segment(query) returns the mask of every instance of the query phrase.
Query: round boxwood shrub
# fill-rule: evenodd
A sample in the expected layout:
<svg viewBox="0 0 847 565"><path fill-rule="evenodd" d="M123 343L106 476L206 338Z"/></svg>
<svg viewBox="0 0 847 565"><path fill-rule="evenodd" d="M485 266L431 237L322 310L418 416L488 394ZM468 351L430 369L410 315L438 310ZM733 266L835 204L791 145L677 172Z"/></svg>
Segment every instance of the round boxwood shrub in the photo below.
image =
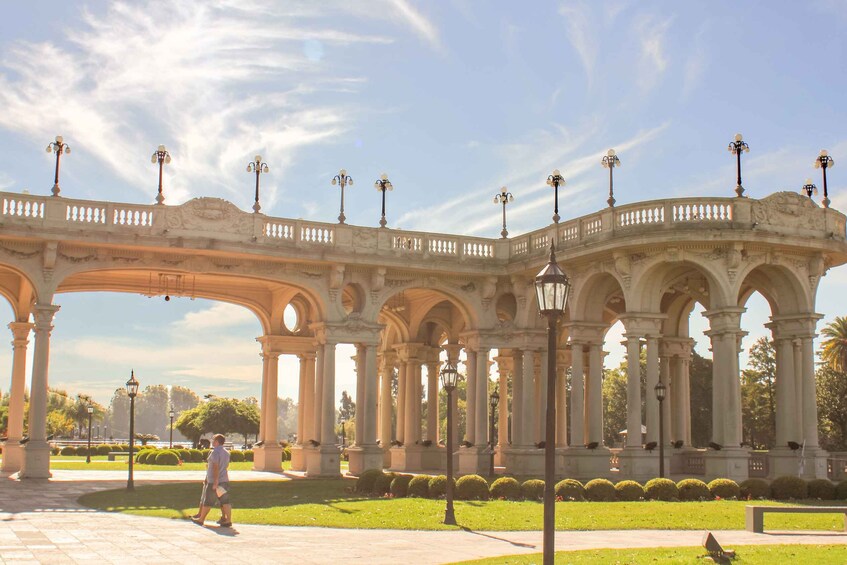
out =
<svg viewBox="0 0 847 565"><path fill-rule="evenodd" d="M460 500L487 500L489 496L489 486L485 479L479 475L471 474L460 477L456 482L456 498Z"/></svg>
<svg viewBox="0 0 847 565"><path fill-rule="evenodd" d="M543 480L537 479L530 479L521 484L521 494L524 499L528 500L539 501L543 499L545 484Z"/></svg>
<svg viewBox="0 0 847 565"><path fill-rule="evenodd" d="M152 452L151 450L140 450L135 457L136 463L142 464L146 464L147 462L147 458L148 454Z"/></svg>
<svg viewBox="0 0 847 565"><path fill-rule="evenodd" d="M244 461L251 462L255 461L254 460L254 452L251 450L246 450L242 452L244 456Z"/></svg>
<svg viewBox="0 0 847 565"><path fill-rule="evenodd" d="M520 483L515 479L511 477L502 477L495 480L491 485L489 489L489 494L492 499L519 500L521 499L521 492Z"/></svg>
<svg viewBox="0 0 847 565"><path fill-rule="evenodd" d="M770 485L766 480L759 478L751 478L742 482L739 486L741 499L750 500L754 500L767 499L770 495Z"/></svg>
<svg viewBox="0 0 847 565"><path fill-rule="evenodd" d="M238 450L234 450L230 452L230 462L243 462L244 460L244 454L242 451Z"/></svg>
<svg viewBox="0 0 847 565"><path fill-rule="evenodd" d="M691 478L693 479L685 479L678 482L677 486L679 494L679 499L682 501L690 501L711 500L713 497L708 485L701 480Z"/></svg>
<svg viewBox="0 0 847 565"><path fill-rule="evenodd" d="M808 489L805 480L795 476L782 476L775 479L771 484L771 497L777 500L804 499L808 496Z"/></svg>
<svg viewBox="0 0 847 565"><path fill-rule="evenodd" d="M155 465L164 465L175 466L179 464L179 458L177 454L173 451L167 450L162 450L164 451L152 452L150 453L155 453ZM148 456L148 460L151 458Z"/></svg>
<svg viewBox="0 0 847 565"><path fill-rule="evenodd" d="M427 498L429 493L429 485L430 477L425 475L415 475L408 484L407 495L410 497Z"/></svg>
<svg viewBox="0 0 847 565"><path fill-rule="evenodd" d="M374 484L379 476L383 474L382 469L367 469L360 474L356 482L355 491L361 493L372 493L374 486Z"/></svg>
<svg viewBox="0 0 847 565"><path fill-rule="evenodd" d="M836 487L836 495L835 493L836 500L847 500L847 479L840 481Z"/></svg>
<svg viewBox="0 0 847 565"><path fill-rule="evenodd" d="M96 454L101 456L106 455L112 451L113 451L112 446L107 444L100 444L92 449L96 450Z"/></svg>
<svg viewBox="0 0 847 565"><path fill-rule="evenodd" d="M438 475L429 479L428 490L430 498L442 498L446 496L447 480L446 475ZM453 479L454 493L455 491L455 479Z"/></svg>
<svg viewBox="0 0 847 565"><path fill-rule="evenodd" d="M59 447L55 447L55 446L51 448L51 454L55 456L60 454L61 450ZM0 446L0 454L2 454L2 446Z"/></svg>
<svg viewBox="0 0 847 565"><path fill-rule="evenodd" d="M78 446L76 449L76 455L79 456L85 456L89 454L89 449L85 446ZM92 450L92 454L96 455L96 451L93 447Z"/></svg>
<svg viewBox="0 0 847 565"><path fill-rule="evenodd" d="M644 487L645 497L649 500L653 500L670 501L679 500L679 491L675 483L671 479L655 478L647 482Z"/></svg>
<svg viewBox="0 0 847 565"><path fill-rule="evenodd" d="M206 462L211 452L211 449L207 448L205 448L201 450L202 458L203 462Z"/></svg>
<svg viewBox="0 0 847 565"><path fill-rule="evenodd" d="M645 497L644 487L638 482L630 480L624 480L615 484L615 488L618 500L623 501L639 501Z"/></svg>
<svg viewBox="0 0 847 565"><path fill-rule="evenodd" d="M728 499L738 499L741 497L741 493L739 485L734 480L722 478L718 478L711 481L708 485L709 490L713 498Z"/></svg>
<svg viewBox="0 0 847 565"><path fill-rule="evenodd" d="M71 446L66 446L61 449L60 454L64 456L73 456L77 454L77 451L75 447Z"/></svg>
<svg viewBox="0 0 847 565"><path fill-rule="evenodd" d="M556 499L560 499L563 501L585 501L585 489L581 482L573 479L564 479L556 484L554 488Z"/></svg>
<svg viewBox="0 0 847 565"><path fill-rule="evenodd" d="M836 500L836 487L832 482L826 479L812 479L807 484L808 497L813 499L828 500Z"/></svg>
<svg viewBox="0 0 847 565"><path fill-rule="evenodd" d="M585 498L590 501L605 502L614 502L617 498L615 487L613 483L606 479L594 479L585 484Z"/></svg>
<svg viewBox="0 0 847 565"><path fill-rule="evenodd" d="M189 451L190 457L190 461L192 462L196 462L198 463L203 462L203 455L201 451L197 449L190 449Z"/></svg>
<svg viewBox="0 0 847 565"><path fill-rule="evenodd" d="M390 493L394 498L407 497L408 487L412 477L411 475L398 474L393 479L390 486Z"/></svg>
<svg viewBox="0 0 847 565"><path fill-rule="evenodd" d="M175 448L173 451L177 453L178 457L184 462L191 462L191 455L189 449L179 448L180 449Z"/></svg>
<svg viewBox="0 0 847 565"><path fill-rule="evenodd" d="M392 483L397 474L393 473L384 473L375 480L372 493L378 496L383 496L389 493L391 488Z"/></svg>

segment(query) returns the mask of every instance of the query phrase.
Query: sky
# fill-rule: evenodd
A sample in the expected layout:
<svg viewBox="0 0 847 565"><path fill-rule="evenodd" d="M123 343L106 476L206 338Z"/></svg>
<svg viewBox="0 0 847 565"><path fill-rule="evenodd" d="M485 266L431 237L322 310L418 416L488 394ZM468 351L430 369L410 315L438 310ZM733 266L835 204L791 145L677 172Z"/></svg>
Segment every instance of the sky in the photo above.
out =
<svg viewBox="0 0 847 565"><path fill-rule="evenodd" d="M553 200L544 179L557 167L568 181L560 196L564 220L605 208L609 180L599 158L614 147L623 164L614 174L617 205L646 200L690 196L734 196L735 160L725 147L739 131L752 149L743 159L745 195L758 199L781 190L798 191L808 176L822 184L812 161L823 147L838 161L847 154L847 124L843 105L847 0L748 2L570 1L524 2L373 0L358 2L150 1L8 2L0 28L0 190L48 195L52 186L54 158L43 149L59 133L73 150L62 161L62 196L146 204L155 202L158 173L149 156L162 143L173 157L164 174L165 204L176 205L199 196L221 197L250 212L255 180L244 168L259 153L271 168L260 184L262 211L271 216L335 222L340 192L329 181L343 167L356 180L345 196L347 223L377 227L381 200L372 183L385 171L396 188L387 197L388 227L498 238L502 216L491 200L503 185L516 197L508 209L508 229L514 236L549 224ZM50 384L72 393L88 393L104 404L134 369L142 384L182 384L199 392L238 397L257 396L260 389L259 322L244 308L202 300L151 298L110 293L60 294L51 347ZM829 321L843 313L847 266L829 272L820 285L817 310ZM743 320L746 347L766 332L767 305L755 295ZM281 360L280 395L296 398L298 373L294 357ZM339 349L337 388L353 391L352 347ZM833 208L847 210L844 176L836 166L828 177ZM616 366L623 354L618 327L607 338L607 366ZM0 349L0 391L8 390L12 348ZM698 334L707 324L694 312L691 334ZM11 309L3 303L0 312L11 322ZM706 341L701 338L697 350L708 356Z"/></svg>

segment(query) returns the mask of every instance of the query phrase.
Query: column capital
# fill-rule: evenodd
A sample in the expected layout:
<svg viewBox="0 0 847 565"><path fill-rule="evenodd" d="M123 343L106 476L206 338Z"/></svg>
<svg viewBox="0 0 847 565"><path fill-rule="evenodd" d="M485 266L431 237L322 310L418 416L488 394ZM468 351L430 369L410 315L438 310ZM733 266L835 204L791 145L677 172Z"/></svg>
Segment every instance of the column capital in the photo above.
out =
<svg viewBox="0 0 847 565"><path fill-rule="evenodd" d="M746 308L742 307L723 307L702 312L702 315L708 319L710 324L710 331L715 331L721 333L725 331L735 331L740 329L740 323L742 314L746 312Z"/></svg>
<svg viewBox="0 0 847 565"><path fill-rule="evenodd" d="M256 341L262 345L262 352L270 354L273 353L277 355L284 354L314 354L315 350L315 346L314 339L310 337L303 337L284 335L264 335L256 338Z"/></svg>
<svg viewBox="0 0 847 565"><path fill-rule="evenodd" d="M421 343L413 343L402 343L394 346L394 349L400 362L420 362L419 355L422 349L425 345Z"/></svg>
<svg viewBox="0 0 847 565"><path fill-rule="evenodd" d="M442 346L442 349L447 353L448 361L454 364L458 364L458 358L460 353L463 348L460 344L449 343Z"/></svg>
<svg viewBox="0 0 847 565"><path fill-rule="evenodd" d="M776 316L771 316L769 323L764 325L771 330L774 338L780 337L793 338L809 337L813 338L816 337L816 327L819 320L823 318L823 314L811 313L806 313L802 314L796 314Z"/></svg>
<svg viewBox="0 0 847 565"><path fill-rule="evenodd" d="M605 323L572 321L563 324L563 327L567 329L567 334L570 341L578 343L603 342L605 333L608 327Z"/></svg>
<svg viewBox="0 0 847 565"><path fill-rule="evenodd" d="M17 347L22 346L26 346L28 343L28 338L31 331L35 328L35 324L28 322L13 322L7 325L13 335L13 340L12 344Z"/></svg>
<svg viewBox="0 0 847 565"><path fill-rule="evenodd" d="M35 320L34 327L36 331L40 331L44 329L48 331L52 330L53 326L51 326L54 315L60 310L61 306L50 304L36 304L33 309L33 316Z"/></svg>
<svg viewBox="0 0 847 565"><path fill-rule="evenodd" d="M667 318L667 314L653 313L627 312L620 316L620 320L624 324L625 332L624 336L631 335L637 335L641 337L648 336L657 337L661 335L662 324Z"/></svg>

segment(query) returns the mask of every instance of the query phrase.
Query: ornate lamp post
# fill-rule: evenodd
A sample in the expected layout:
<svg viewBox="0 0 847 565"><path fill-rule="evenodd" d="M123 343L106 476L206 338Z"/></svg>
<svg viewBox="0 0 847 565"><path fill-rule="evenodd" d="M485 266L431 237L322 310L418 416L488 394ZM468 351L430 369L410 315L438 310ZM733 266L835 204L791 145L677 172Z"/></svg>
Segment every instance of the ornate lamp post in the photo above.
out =
<svg viewBox="0 0 847 565"><path fill-rule="evenodd" d="M339 223L344 224L346 219L344 212L344 190L347 185L353 186L353 181L352 177L348 176L346 169L341 169L338 174L331 181L332 186L339 185L341 189L341 196L340 213L338 217Z"/></svg>
<svg viewBox="0 0 847 565"><path fill-rule="evenodd" d="M557 168L547 179L547 185L554 188L554 210L553 221L558 224L560 217L558 213L558 190L559 186L565 186L565 179L561 176L560 172Z"/></svg>
<svg viewBox="0 0 847 565"><path fill-rule="evenodd" d="M93 406L89 404L87 407L88 421L88 435L86 463L91 463L91 442L92 422L92 418L94 410Z"/></svg>
<svg viewBox="0 0 847 565"><path fill-rule="evenodd" d="M499 393L495 390L490 395L489 400L491 408L490 417L490 430L489 432L491 456L490 465L490 471L489 475L493 477L495 473L495 461L494 463L496 442L495 433L495 417L499 399Z"/></svg>
<svg viewBox="0 0 847 565"><path fill-rule="evenodd" d="M56 155L54 186L52 188L52 192L53 196L58 196L60 192L59 182L60 160L62 154L70 154L71 150L67 144L63 142L63 138L61 135L57 135L54 142L51 142L46 148L46 153L54 152Z"/></svg>
<svg viewBox="0 0 847 565"><path fill-rule="evenodd" d="M506 226L506 204L513 201L513 195L507 191L506 187L502 187L500 193L494 195L494 204L502 204L502 226L501 237L505 238L509 235Z"/></svg>
<svg viewBox="0 0 847 565"><path fill-rule="evenodd" d="M739 132L735 136L734 141L730 142L727 150L737 157L737 185L735 191L738 197L742 197L744 190L742 186L741 167L741 154L744 152L749 152L749 147L747 143L743 141L743 136Z"/></svg>
<svg viewBox="0 0 847 565"><path fill-rule="evenodd" d="M262 161L262 155L255 155L254 160L248 163L246 169L248 173L255 173L256 178L255 191L255 199L253 207L254 212L257 213L260 211L261 207L259 203L259 193L260 177L261 173L268 173L269 171L268 165Z"/></svg>
<svg viewBox="0 0 847 565"><path fill-rule="evenodd" d="M660 459L659 466L659 477L664 478L665 465L664 464L664 419L663 402L666 396L666 386L661 380L654 386L656 397L659 403L659 455Z"/></svg>
<svg viewBox="0 0 847 565"><path fill-rule="evenodd" d="M138 392L139 385L139 381L135 379L133 369L130 380L126 384L127 393L130 399L129 439L129 462L128 473L127 490L134 490L133 474L134 456L134 408L135 398Z"/></svg>
<svg viewBox="0 0 847 565"><path fill-rule="evenodd" d="M540 314L546 317L548 322L548 348L546 425L545 440L545 480L544 501L543 565L554 565L555 503L555 448L556 414L556 377L557 324L564 313L567 303L570 287L569 279L556 262L553 243L551 246L550 261L537 275L535 281L536 292Z"/></svg>
<svg viewBox="0 0 847 565"><path fill-rule="evenodd" d="M172 407L169 411L170 424L169 443L169 448L172 449L173 447L173 423L175 415L175 412Z"/></svg>
<svg viewBox="0 0 847 565"><path fill-rule="evenodd" d="M443 523L449 525L456 525L453 501L453 436L452 432L453 426L452 394L456 388L458 380L458 372L456 366L448 361L445 364L440 375L442 387L447 392L447 424L446 453L447 457L446 466L447 479L446 490L446 504L445 517Z"/></svg>
<svg viewBox="0 0 847 565"><path fill-rule="evenodd" d="M158 193L156 199L157 204L161 205L164 201L163 190L163 165L171 163L171 156L164 145L159 145L156 151L151 155L151 162L155 164L158 163L159 167Z"/></svg>
<svg viewBox="0 0 847 565"><path fill-rule="evenodd" d="M386 227L387 222L386 220L385 207L386 191L392 191L394 187L388 178L387 174L383 173L379 179L375 181L374 185L376 189L382 193L382 207L381 218L379 223L382 228ZM352 178L350 183L352 185Z"/></svg>
<svg viewBox="0 0 847 565"><path fill-rule="evenodd" d="M616 201L613 196L613 171L615 167L621 166L621 161L617 156L614 149L609 149L606 155L602 158L601 163L603 167L609 169L609 197L607 202L610 207L613 207Z"/></svg>
<svg viewBox="0 0 847 565"><path fill-rule="evenodd" d="M804 193L811 199L813 195L817 195L818 191L816 185L813 184L811 179L807 178L804 184L801 189L801 194Z"/></svg>
<svg viewBox="0 0 847 565"><path fill-rule="evenodd" d="M822 150L814 162L815 168L821 168L823 172L823 184L824 198L822 201L824 208L829 208L830 200L828 197L827 180L826 169L834 167L835 163L833 158L829 156L827 150Z"/></svg>

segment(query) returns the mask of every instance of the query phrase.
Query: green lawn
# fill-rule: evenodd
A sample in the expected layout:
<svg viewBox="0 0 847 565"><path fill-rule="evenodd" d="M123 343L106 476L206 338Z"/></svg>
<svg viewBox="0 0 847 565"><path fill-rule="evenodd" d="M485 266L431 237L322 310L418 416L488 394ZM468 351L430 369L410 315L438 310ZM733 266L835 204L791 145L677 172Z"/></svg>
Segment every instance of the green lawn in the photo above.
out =
<svg viewBox="0 0 847 565"><path fill-rule="evenodd" d="M288 481L254 481L233 483L232 492L235 520L240 523L351 528L381 528L429 530L456 529L442 524L445 502L440 500L400 498L396 499L362 497L352 492L355 481L351 479L329 480L298 480ZM669 502L648 501L627 503L563 502L556 504L556 529L569 530L652 529L745 529L744 511L747 501ZM195 512L200 486L193 483L137 487L131 494L123 490L102 491L80 497L80 504L97 509L176 519L185 518ZM456 516L460 526L474 530L540 530L542 526L542 507L540 503L499 501L483 502L456 502ZM843 515L775 515L766 517L765 525L767 529L844 531ZM759 500L756 504L779 504Z"/></svg>
<svg viewBox="0 0 847 565"><path fill-rule="evenodd" d="M705 550L701 547L686 547L682 548L588 550L556 553L555 564L609 564L630 565L659 563L686 565L704 562ZM737 551L737 557L730 563L743 565L806 564L824 564L847 563L847 545L765 545L763 546L740 546L729 548ZM496 558L461 562L461 565L522 565L537 564L541 562L541 553L516 556L502 556Z"/></svg>

